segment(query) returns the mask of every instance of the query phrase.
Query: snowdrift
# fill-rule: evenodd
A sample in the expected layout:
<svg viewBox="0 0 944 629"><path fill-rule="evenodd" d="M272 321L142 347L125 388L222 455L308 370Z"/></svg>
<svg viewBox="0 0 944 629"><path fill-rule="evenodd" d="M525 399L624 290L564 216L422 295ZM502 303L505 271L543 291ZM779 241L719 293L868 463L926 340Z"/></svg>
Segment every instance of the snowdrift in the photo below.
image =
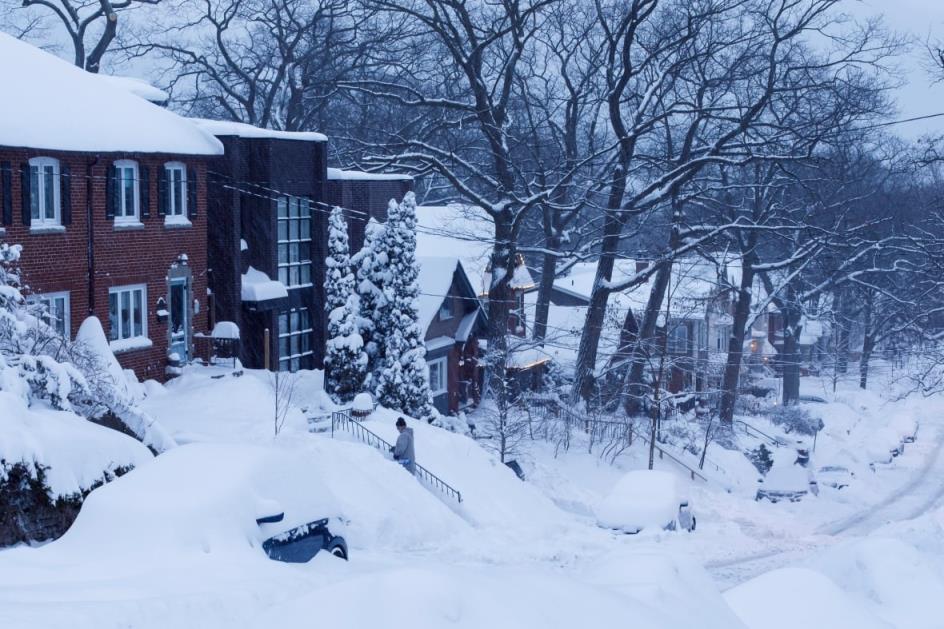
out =
<svg viewBox="0 0 944 629"><path fill-rule="evenodd" d="M84 492L103 479L106 473L112 474L118 469L145 464L152 459L151 451L129 436L97 425L71 412L58 411L37 404L29 408L21 397L6 391L0 391L0 459L6 466L22 462L36 471L37 466L46 466L45 477L51 498L65 497ZM0 482L4 477L4 467L0 465Z"/></svg>

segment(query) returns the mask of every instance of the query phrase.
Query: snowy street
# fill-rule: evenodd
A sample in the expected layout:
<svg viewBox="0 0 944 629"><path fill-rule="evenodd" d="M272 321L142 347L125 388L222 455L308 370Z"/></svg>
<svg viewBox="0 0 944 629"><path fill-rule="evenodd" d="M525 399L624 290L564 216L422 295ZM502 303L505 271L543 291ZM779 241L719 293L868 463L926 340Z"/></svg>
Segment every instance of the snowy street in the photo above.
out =
<svg viewBox="0 0 944 629"><path fill-rule="evenodd" d="M144 405L184 445L96 493L65 538L36 549L16 548L0 552L0 614L5 626L58 627L118 627L124 626L237 627L270 626L276 619L289 625L312 614L342 627L382 621L396 606L398 584L405 584L420 627L535 624L534 605L540 599L544 627L564 627L582 618L648 614L650 627L680 627L697 612L707 627L741 627L721 594L777 568L811 567L834 578L858 543L877 544L884 538L883 527L908 532L896 543L928 553L928 535L944 525L941 507L941 425L933 421L936 399L893 402L922 416L920 435L893 464L866 474L860 485L791 503L755 502L748 487L726 491L714 482L688 485L699 524L695 532L617 534L598 528L591 517L596 503L623 470L644 464L645 450L633 448L611 465L573 446L557 458L539 441L522 460L529 480L523 483L470 439L415 423L418 460L463 491L463 505L453 504L420 485L374 450L342 432L309 434L304 416L296 408L273 443L270 426L253 418L266 417L272 394L262 375L251 371L237 378L218 368L192 371L162 391L153 387ZM258 537L237 520L258 501L285 509L287 520L329 516L352 548L348 564L322 554L306 566L281 565L266 559L251 540ZM854 582L834 581L850 597L878 597L869 603L896 628L918 626L896 623L899 608L882 609L887 591L862 592ZM393 414L382 411L363 425L393 441ZM944 591L944 577L928 555L923 567ZM386 592L370 608L357 604L364 591ZM854 424L865 428L879 409L869 407ZM922 600L926 611L940 611L944 598ZM299 400L309 410L326 401L317 395ZM854 389L841 389L839 398L860 399ZM836 444L826 439L817 446L827 452Z"/></svg>

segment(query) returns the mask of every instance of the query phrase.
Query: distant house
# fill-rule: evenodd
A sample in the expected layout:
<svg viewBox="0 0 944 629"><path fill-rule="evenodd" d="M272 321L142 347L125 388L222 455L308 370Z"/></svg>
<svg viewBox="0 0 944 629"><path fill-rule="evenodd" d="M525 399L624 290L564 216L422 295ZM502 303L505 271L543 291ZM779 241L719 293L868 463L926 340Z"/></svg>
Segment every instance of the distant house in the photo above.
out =
<svg viewBox="0 0 944 629"><path fill-rule="evenodd" d="M247 367L290 370L322 368L327 329L324 262L327 251L327 219L332 206L341 205L346 211L353 238L363 240L363 226L370 218L385 219L387 203L392 198L399 200L412 186L410 177L374 175L327 169L327 137L319 133L275 131L231 122L200 120L194 122L219 139L225 147L225 155L214 160L210 181L210 215L209 250L213 262L210 276L215 320L236 322L241 334L241 359ZM265 365L267 329L269 364Z"/></svg>
<svg viewBox="0 0 944 629"><path fill-rule="evenodd" d="M20 268L28 299L46 304L49 320L64 336L72 337L86 316L98 316L121 366L134 370L138 377L162 380L192 356L194 335L207 330L207 163L223 153L223 144L188 120L144 100L127 89L128 80L110 80L86 72L35 47L0 32L0 58L16 61L5 64L3 95L0 106L0 240L24 245Z"/></svg>
<svg viewBox="0 0 944 629"><path fill-rule="evenodd" d="M474 293L481 301L483 310L487 309L488 294L492 279L491 258L493 234L491 230L491 219L479 209L465 206L422 206L417 208L417 256L427 258L445 257L458 259L467 276ZM506 368L513 373L521 385L529 388L540 385L544 367L552 358L528 340L529 326L526 296L536 285L523 257L518 254L509 287L514 301L507 323L509 353Z"/></svg>
<svg viewBox="0 0 944 629"><path fill-rule="evenodd" d="M418 282L421 294L418 301L419 325L424 335L430 386L437 410L445 414L454 413L479 403L483 382L482 366L479 361L480 342L486 331L486 315L475 291L459 260L453 257L419 257L417 261L420 267Z"/></svg>

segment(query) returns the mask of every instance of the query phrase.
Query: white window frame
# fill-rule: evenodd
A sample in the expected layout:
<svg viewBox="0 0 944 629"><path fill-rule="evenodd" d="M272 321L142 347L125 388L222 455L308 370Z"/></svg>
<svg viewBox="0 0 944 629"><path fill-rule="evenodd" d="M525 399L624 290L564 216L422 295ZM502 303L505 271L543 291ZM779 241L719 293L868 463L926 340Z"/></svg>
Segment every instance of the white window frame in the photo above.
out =
<svg viewBox="0 0 944 629"><path fill-rule="evenodd" d="M278 360L278 370L283 371L294 372L304 368L311 368L311 366L302 367L302 361L307 357L313 357L314 353L312 313L310 309L302 307L277 312L277 317L286 316L288 320L287 331L283 332L279 321L278 324L279 351ZM291 316L292 312L298 312L300 319L302 310L308 314L308 326L293 331L291 324ZM283 355L281 350L282 340L287 338L286 342L291 352L291 337L298 337L299 354L288 353ZM309 343L308 350L302 350L302 338L307 334Z"/></svg>
<svg viewBox="0 0 944 629"><path fill-rule="evenodd" d="M188 195L187 166L181 162L168 162L164 164L165 181L167 188L165 191L167 201L165 209L166 213L165 217L175 217L170 220L179 220L188 216ZM181 192L179 208L175 202L173 173L180 173Z"/></svg>
<svg viewBox="0 0 944 629"><path fill-rule="evenodd" d="M434 396L442 395L448 392L448 360L446 356L439 358L427 361L430 392ZM436 366L440 377L441 382L434 382L433 377L433 367Z"/></svg>
<svg viewBox="0 0 944 629"><path fill-rule="evenodd" d="M113 163L114 168L118 170L119 173L116 179L114 193L116 197L115 222L120 223L137 224L141 222L140 215L140 174L138 162L133 160L118 160ZM124 169L132 169L132 193L133 195L132 206L133 215L129 215L125 214L125 207L126 199L124 181L125 183Z"/></svg>
<svg viewBox="0 0 944 629"><path fill-rule="evenodd" d="M60 164L59 160L49 157L36 157L29 160L30 202L30 227L37 227L61 226L61 205ZM45 208L47 199L45 181L45 170L48 166L53 169L52 178L53 208L54 217L50 218L46 217ZM33 168L36 168L37 173L35 194L32 189L34 178ZM38 216L33 215L34 205L38 211Z"/></svg>
<svg viewBox="0 0 944 629"><path fill-rule="evenodd" d="M66 291L58 292L36 293L28 297L27 301L30 303L44 306L48 314L54 313L54 302L58 300L63 300L62 335L64 339L71 339L71 324L70 311L71 305L70 296L70 292ZM56 322L46 321L55 330L58 318Z"/></svg>
<svg viewBox="0 0 944 629"><path fill-rule="evenodd" d="M136 284L132 285L109 287L109 343L127 343L134 339L148 339L148 313L147 290L146 284ZM121 327L121 297L122 293L131 293L129 298L131 309L131 315L130 319L131 333L126 337L122 335L124 331ZM141 307L142 329L141 334L134 334L133 314L134 308L134 292L141 292ZM118 311L114 319L115 325L111 321L111 295L118 295L117 302ZM113 332L117 332L113 338Z"/></svg>

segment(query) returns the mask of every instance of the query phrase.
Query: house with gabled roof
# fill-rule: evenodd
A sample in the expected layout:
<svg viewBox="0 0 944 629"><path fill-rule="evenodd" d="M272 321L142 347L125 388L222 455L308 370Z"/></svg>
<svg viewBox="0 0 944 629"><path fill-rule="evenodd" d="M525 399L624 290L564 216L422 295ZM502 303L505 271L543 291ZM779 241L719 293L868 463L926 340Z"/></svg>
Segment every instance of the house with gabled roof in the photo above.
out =
<svg viewBox="0 0 944 629"><path fill-rule="evenodd" d="M224 152L221 142L189 121L134 94L124 84L91 74L31 45L0 32L0 58L17 61L5 65L3 96L0 104L0 190L0 240L23 245L20 269L28 298L46 306L46 319L66 337L74 336L85 317L99 317L115 354L123 368L133 369L139 378L164 379L192 356L195 335L207 330L207 162Z"/></svg>

